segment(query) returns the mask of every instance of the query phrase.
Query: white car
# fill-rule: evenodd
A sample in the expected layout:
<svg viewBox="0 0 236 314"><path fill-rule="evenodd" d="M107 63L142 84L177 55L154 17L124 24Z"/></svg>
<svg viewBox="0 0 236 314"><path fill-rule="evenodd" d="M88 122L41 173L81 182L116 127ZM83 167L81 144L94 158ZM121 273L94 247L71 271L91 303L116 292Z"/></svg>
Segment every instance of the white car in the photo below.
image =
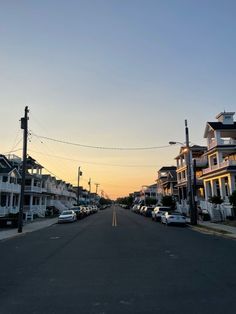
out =
<svg viewBox="0 0 236 314"><path fill-rule="evenodd" d="M178 212L167 212L161 216L161 222L167 225L173 224L186 225L186 217L182 214Z"/></svg>
<svg viewBox="0 0 236 314"><path fill-rule="evenodd" d="M161 221L161 216L167 212L170 211L170 207L164 206L158 206L156 207L155 207L152 213L152 219L156 221Z"/></svg>
<svg viewBox="0 0 236 314"><path fill-rule="evenodd" d="M69 222L73 222L77 220L77 216L75 212L72 210L66 210L62 212L58 218L58 223Z"/></svg>

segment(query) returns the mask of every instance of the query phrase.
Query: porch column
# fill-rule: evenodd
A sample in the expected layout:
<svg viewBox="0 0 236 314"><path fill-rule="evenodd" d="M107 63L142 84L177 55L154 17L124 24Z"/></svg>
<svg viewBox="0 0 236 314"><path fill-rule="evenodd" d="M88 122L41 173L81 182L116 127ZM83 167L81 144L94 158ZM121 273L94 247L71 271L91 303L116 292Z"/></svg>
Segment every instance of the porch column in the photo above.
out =
<svg viewBox="0 0 236 314"><path fill-rule="evenodd" d="M212 180L210 180L206 182L206 185L208 198L212 196L213 196L213 184Z"/></svg>
<svg viewBox="0 0 236 314"><path fill-rule="evenodd" d="M229 174L228 176L229 188L229 194L230 196L235 189L236 191L236 187L235 176L233 174Z"/></svg>
<svg viewBox="0 0 236 314"><path fill-rule="evenodd" d="M12 210L13 204L13 193L11 193L10 196L10 201L9 206Z"/></svg>
<svg viewBox="0 0 236 314"><path fill-rule="evenodd" d="M30 195L30 206L29 207L31 208L29 208L31 211L33 204L33 195Z"/></svg>
<svg viewBox="0 0 236 314"><path fill-rule="evenodd" d="M211 184L212 192L213 193L212 196L218 195L217 194L216 188L216 184L215 180L210 180Z"/></svg>
<svg viewBox="0 0 236 314"><path fill-rule="evenodd" d="M207 201L209 197L208 192L207 185L208 181L207 183L204 179L203 183L204 185L205 196L205 200Z"/></svg>
<svg viewBox="0 0 236 314"><path fill-rule="evenodd" d="M224 199L226 195L225 190L225 179L223 178L219 178L219 184L220 192L220 196L223 200Z"/></svg>

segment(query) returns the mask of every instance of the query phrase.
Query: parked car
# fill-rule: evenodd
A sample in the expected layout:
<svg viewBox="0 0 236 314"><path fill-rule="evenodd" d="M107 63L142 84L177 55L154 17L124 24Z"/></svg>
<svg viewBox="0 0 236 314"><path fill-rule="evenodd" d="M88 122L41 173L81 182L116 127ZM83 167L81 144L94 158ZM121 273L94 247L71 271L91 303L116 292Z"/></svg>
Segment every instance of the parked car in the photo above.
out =
<svg viewBox="0 0 236 314"><path fill-rule="evenodd" d="M84 213L81 207L82 206L75 206L70 209L72 210L76 213L77 219L80 219L84 217Z"/></svg>
<svg viewBox="0 0 236 314"><path fill-rule="evenodd" d="M140 207L138 214L139 212L142 216L144 212L144 211L146 207L147 206L141 206L141 209Z"/></svg>
<svg viewBox="0 0 236 314"><path fill-rule="evenodd" d="M77 218L76 213L72 210L66 210L62 212L58 218L58 223L69 222L73 222L77 220Z"/></svg>
<svg viewBox="0 0 236 314"><path fill-rule="evenodd" d="M169 212L165 212L161 217L161 222L167 225L174 224L182 225L186 225L186 218L182 213L170 211Z"/></svg>
<svg viewBox="0 0 236 314"><path fill-rule="evenodd" d="M152 213L154 210L154 208L153 207L145 206L143 213L144 216L148 217L152 217Z"/></svg>
<svg viewBox="0 0 236 314"><path fill-rule="evenodd" d="M152 213L152 219L156 221L161 221L161 216L166 212L170 211L171 209L170 207L164 206L159 206L155 207Z"/></svg>

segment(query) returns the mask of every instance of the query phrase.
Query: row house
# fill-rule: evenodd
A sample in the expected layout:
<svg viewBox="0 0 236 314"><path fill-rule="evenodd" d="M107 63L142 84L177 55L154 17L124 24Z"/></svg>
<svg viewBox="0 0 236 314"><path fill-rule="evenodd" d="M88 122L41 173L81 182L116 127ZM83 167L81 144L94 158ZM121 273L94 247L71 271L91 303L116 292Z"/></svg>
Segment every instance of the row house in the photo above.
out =
<svg viewBox="0 0 236 314"><path fill-rule="evenodd" d="M46 208L49 209L55 209L61 212L62 211L72 207L73 206L77 203L77 197L72 185L62 180L58 180L50 175L43 175L42 178L43 178L44 186L43 193L46 197Z"/></svg>
<svg viewBox="0 0 236 314"><path fill-rule="evenodd" d="M177 183L176 174L176 166L163 166L165 167L160 168L157 173L157 178L156 183L157 181L157 187L158 203L161 203L161 200L163 196L173 196L176 200L178 195L178 191L176 187Z"/></svg>
<svg viewBox="0 0 236 314"><path fill-rule="evenodd" d="M236 123L233 119L235 112L221 112L216 117L217 121L213 122L207 122L205 128L204 137L207 141L207 150L206 155L208 162L208 167L204 170L201 178L203 181L205 193L205 203L202 202L201 206L209 211L212 217L214 213L212 206L209 202L209 199L213 196L219 196L224 201L221 207L223 216L232 216L231 207L229 203L229 197L236 188Z"/></svg>
<svg viewBox="0 0 236 314"><path fill-rule="evenodd" d="M141 190L140 193L140 201L144 203L144 204L146 203L146 199L150 199L157 202L158 198L157 189L157 184L154 184L150 185L143 185Z"/></svg>
<svg viewBox="0 0 236 314"><path fill-rule="evenodd" d="M136 191L134 192L129 194L129 196L133 198L133 203L135 204L139 204L141 200L141 191Z"/></svg>
<svg viewBox="0 0 236 314"><path fill-rule="evenodd" d="M204 170L203 169L207 167L207 159L205 155L206 149L208 148L204 146L194 145L189 148L189 152L186 146L182 146L178 155L175 159L176 159L177 169L176 167L177 179L177 184L176 186L178 190L178 198L177 207L179 211L189 214L188 193L188 171L187 166L188 154L190 154L190 165L191 183L192 188L193 186L194 172L193 165L194 159L196 163L195 175L196 177L196 195L199 205L202 200L205 199L203 182L201 178Z"/></svg>
<svg viewBox="0 0 236 314"><path fill-rule="evenodd" d="M63 210L70 208L77 203L77 197L72 185L61 180L58 180L50 175L46 175L42 174L43 166L30 156L28 155L26 165L25 187L24 204L24 213L31 216L32 220L35 213L37 216L44 217L47 209L51 209L54 208L60 212ZM20 158L15 156L9 156L9 160L11 164L17 167L18 171L21 172L22 162Z"/></svg>
<svg viewBox="0 0 236 314"><path fill-rule="evenodd" d="M7 216L7 215L16 213L19 211L20 201L20 193L21 189L20 182L21 177L19 172L17 168L13 166L12 165L9 161L4 155L0 155L0 217L2 217Z"/></svg>

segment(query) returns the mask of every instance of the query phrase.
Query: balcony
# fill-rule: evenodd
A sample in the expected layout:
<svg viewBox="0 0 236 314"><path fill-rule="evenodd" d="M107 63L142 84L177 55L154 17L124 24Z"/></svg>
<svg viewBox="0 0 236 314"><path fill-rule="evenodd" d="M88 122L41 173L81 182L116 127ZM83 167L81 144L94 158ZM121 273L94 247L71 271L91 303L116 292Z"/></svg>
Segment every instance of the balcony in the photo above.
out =
<svg viewBox="0 0 236 314"><path fill-rule="evenodd" d="M25 186L25 192L32 193L42 193L42 187L32 186L34 187L30 186Z"/></svg>
<svg viewBox="0 0 236 314"><path fill-rule="evenodd" d="M19 194L21 189L21 186L18 184L6 182L0 182L0 191L4 192L13 193Z"/></svg>
<svg viewBox="0 0 236 314"><path fill-rule="evenodd" d="M209 150L219 145L226 145L224 146L231 145L236 145L236 140L232 139L219 139L221 140L217 142L215 139L211 139L211 140L208 145L208 150Z"/></svg>
<svg viewBox="0 0 236 314"><path fill-rule="evenodd" d="M228 161L224 161L216 165L214 165L208 168L204 169L203 170L203 175L209 174L210 173L216 170L220 170L230 166L236 166L236 161L234 160L226 160Z"/></svg>

